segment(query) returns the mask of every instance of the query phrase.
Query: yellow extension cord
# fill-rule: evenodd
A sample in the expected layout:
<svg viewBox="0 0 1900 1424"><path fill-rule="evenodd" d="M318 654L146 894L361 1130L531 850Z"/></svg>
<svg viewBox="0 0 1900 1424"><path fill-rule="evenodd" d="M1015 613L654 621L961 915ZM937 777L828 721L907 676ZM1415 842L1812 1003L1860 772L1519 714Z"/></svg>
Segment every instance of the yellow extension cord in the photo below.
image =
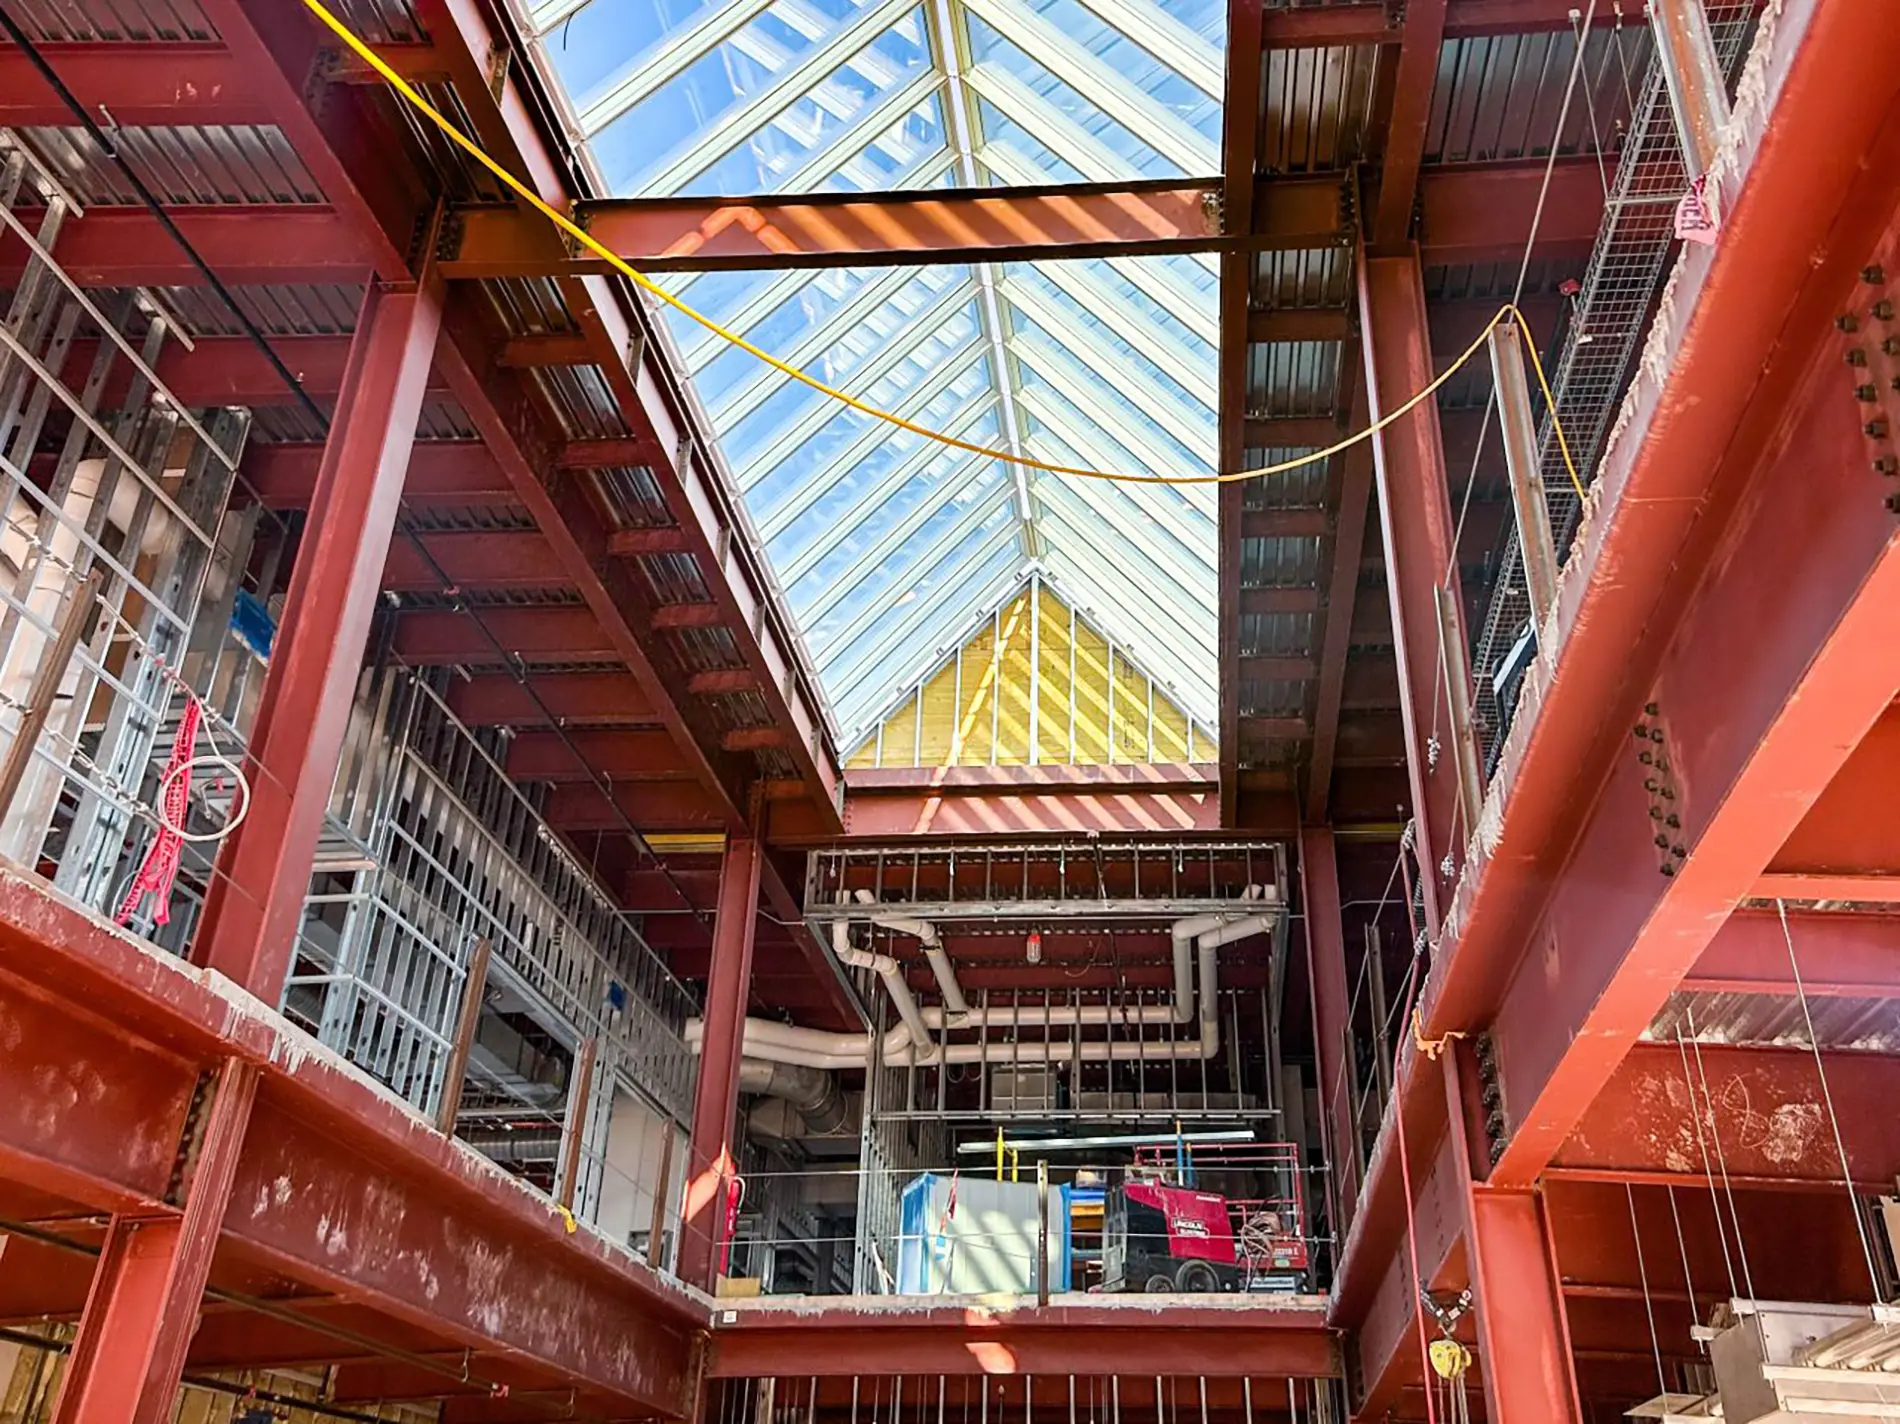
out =
<svg viewBox="0 0 1900 1424"><path fill-rule="evenodd" d="M420 114L565 234L640 287L723 340L743 350L787 376L856 411L943 446L1052 474L1122 483L1177 486L1230 483L1284 473L1325 460L1373 436L1430 398L1484 347L1491 330L1508 317L1530 330L1516 304L1507 301L1450 366L1421 390L1363 430L1299 458L1256 468L1204 475L1176 476L1106 471L1056 464L971 442L919 424L853 396L777 358L670 293L606 247L572 219L547 203L436 109L319 0L303 0L309 10ZM1555 402L1533 341L1524 344L1554 422ZM1580 498L1585 493L1560 423L1554 428L1568 475Z"/></svg>

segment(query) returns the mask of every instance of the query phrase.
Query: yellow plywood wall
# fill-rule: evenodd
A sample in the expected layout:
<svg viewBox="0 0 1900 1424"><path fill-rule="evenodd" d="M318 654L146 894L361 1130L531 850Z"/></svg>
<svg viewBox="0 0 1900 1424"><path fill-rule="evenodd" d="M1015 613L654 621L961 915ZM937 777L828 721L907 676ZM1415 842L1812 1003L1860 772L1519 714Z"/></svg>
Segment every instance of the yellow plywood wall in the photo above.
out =
<svg viewBox="0 0 1900 1424"><path fill-rule="evenodd" d="M1217 755L1212 737L1097 629L1045 585L1033 584L1018 593L900 703L846 760L850 768L909 768L960 765L1086 764L1207 761Z"/></svg>

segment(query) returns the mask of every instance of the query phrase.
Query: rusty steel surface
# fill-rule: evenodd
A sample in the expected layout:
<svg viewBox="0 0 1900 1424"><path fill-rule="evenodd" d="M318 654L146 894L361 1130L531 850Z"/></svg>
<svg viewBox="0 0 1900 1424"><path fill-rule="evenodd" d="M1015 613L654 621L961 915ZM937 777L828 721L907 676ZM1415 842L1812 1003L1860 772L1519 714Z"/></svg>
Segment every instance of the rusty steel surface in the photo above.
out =
<svg viewBox="0 0 1900 1424"><path fill-rule="evenodd" d="M1325 1323L1323 1300L1312 1296L1260 1296L1187 1299L1138 1296L1056 1297L1048 1307L976 1297L950 1302L932 1298L720 1301L708 1369L710 1378L910 1374L989 1375L1247 1375L1315 1378L1332 1376L1339 1370L1337 1339Z"/></svg>
<svg viewBox="0 0 1900 1424"><path fill-rule="evenodd" d="M433 1127L228 981L171 958L60 902L29 877L0 869L0 1072L20 1089L0 1099L0 1179L94 1211L180 1219L165 1199L177 1144L201 1069L229 1059L255 1067L259 1083L242 1151L232 1171L219 1262L251 1262L303 1291L336 1296L386 1338L427 1341L488 1368L637 1411L681 1414L689 1336L707 1321L704 1303L588 1233L570 1234L548 1199ZM267 1359L337 1359L361 1350L306 1331Z"/></svg>

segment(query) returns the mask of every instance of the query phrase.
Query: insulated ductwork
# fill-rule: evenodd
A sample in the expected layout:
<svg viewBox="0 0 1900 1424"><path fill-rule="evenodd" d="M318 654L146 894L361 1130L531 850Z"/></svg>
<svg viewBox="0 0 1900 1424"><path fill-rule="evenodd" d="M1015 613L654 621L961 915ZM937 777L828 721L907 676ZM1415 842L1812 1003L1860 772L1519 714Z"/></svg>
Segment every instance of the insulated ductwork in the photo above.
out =
<svg viewBox="0 0 1900 1424"><path fill-rule="evenodd" d="M780 1098L796 1110L812 1133L822 1135L838 1130L846 1118L845 1097L831 1073L818 1068L757 1058L745 1058L740 1065L739 1090L743 1093Z"/></svg>

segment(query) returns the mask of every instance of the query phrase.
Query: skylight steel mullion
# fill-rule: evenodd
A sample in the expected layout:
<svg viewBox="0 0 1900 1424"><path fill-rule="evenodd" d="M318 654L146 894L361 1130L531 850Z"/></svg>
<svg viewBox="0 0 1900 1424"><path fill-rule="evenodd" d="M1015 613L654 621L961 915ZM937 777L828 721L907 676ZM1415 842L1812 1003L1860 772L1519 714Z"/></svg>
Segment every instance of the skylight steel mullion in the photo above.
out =
<svg viewBox="0 0 1900 1424"><path fill-rule="evenodd" d="M917 671L891 683L884 699L864 721L865 733L898 712L950 663L952 656L959 651L988 623L992 623L997 614L1040 579L1040 565L1032 564L1010 572L1005 578L994 580L988 587L1001 589L996 597L973 601L961 622L953 624L942 645L917 665ZM841 739L841 744L849 746L854 739Z"/></svg>
<svg viewBox="0 0 1900 1424"><path fill-rule="evenodd" d="M786 565L782 581L789 587L823 560L866 515L886 502L934 461L946 453L945 448L933 442L924 441L875 484L861 493L846 510L827 523L826 531ZM991 392L975 399L941 427L945 433L961 438L966 430L995 408L995 395Z"/></svg>
<svg viewBox="0 0 1900 1424"><path fill-rule="evenodd" d="M965 644L992 614L987 610L951 625L950 634L940 635L933 651L914 674L909 674L894 685L905 689L903 698L885 694L881 702L864 702L860 691L870 678L861 675L851 686L851 695L858 696L865 710L856 712L851 721L839 720L850 730L840 738L840 745L857 745L869 732L898 709ZM973 602L973 607L992 611L1017 596L1027 579L1022 568L1005 568L981 586ZM1003 541L990 541L970 562L980 568L993 559ZM884 666L896 654L881 647Z"/></svg>
<svg viewBox="0 0 1900 1424"><path fill-rule="evenodd" d="M1198 422L1179 396L1157 384L1150 374L1120 355L1111 356L1104 350L1103 359L1114 363L1114 388L1134 402L1188 450L1217 442L1213 407L1203 406L1207 423ZM1102 338L1078 323L1073 312L1028 285L1018 284L1010 290L1010 300L1029 314L1065 351L1087 350ZM1019 339L1015 344L1053 383L1064 384L1071 377L1064 362L1036 362L1031 341ZM1077 387L1087 391L1086 401L1064 389L1074 402L1094 415L1102 382L1082 380ZM1143 460L1159 473L1171 472L1150 450L1151 438L1143 435L1139 447ZM1049 368L1061 364L1066 374L1059 381ZM1127 426L1130 436L1139 435L1138 426ZM1118 419L1126 421L1126 413L1117 411Z"/></svg>
<svg viewBox="0 0 1900 1424"><path fill-rule="evenodd" d="M885 422L870 420L862 431L802 483L799 491L757 524L762 538L769 546L805 511L818 502L840 477L844 468L866 457L873 446L893 435ZM892 409L892 413L909 420L918 419L925 408L946 391L965 370L985 354L982 346L972 343L968 349L945 362ZM941 449L937 442L925 442L931 449ZM987 408L982 404L974 404L975 411ZM952 420L962 421L961 413ZM973 404L980 398L971 396Z"/></svg>
<svg viewBox="0 0 1900 1424"><path fill-rule="evenodd" d="M1075 44L1060 28L1051 25L1026 6L1001 0L960 0L966 9L981 17L1046 72L1091 103L1185 173L1205 172L1219 166L1215 141L1180 121L1168 108L1156 102L1111 66ZM1061 122L1079 128L1075 121L1064 117Z"/></svg>
<svg viewBox="0 0 1900 1424"><path fill-rule="evenodd" d="M909 113L941 86L941 78L931 73L879 106L870 139L839 160L829 146L799 170L774 186L773 194L800 194L815 191L823 182L859 158L902 116ZM731 330L747 331L813 275L809 269L793 269L782 273L754 294L724 322ZM896 176L893 191L900 185L925 187L955 161L946 148L928 156ZM685 358L695 371L726 345L722 339L705 330L683 349ZM671 292L681 294L706 272L663 274Z"/></svg>
<svg viewBox="0 0 1900 1424"><path fill-rule="evenodd" d="M775 127L793 142L809 150L808 163L826 158L839 147L863 136L876 104L852 118L847 109L857 98L836 81L844 68L840 65L765 122L759 131ZM821 141L809 145L790 117L797 104L805 99L840 122L840 131ZM791 55L763 36L741 30L730 42L736 51L751 58L768 72ZM889 60L877 57L870 45L853 55L854 67L864 74L876 91L886 93L900 71ZM777 0L775 16L790 24L796 16L808 22L798 26L814 44L820 44L826 18L791 0ZM776 183L773 190L784 191Z"/></svg>
<svg viewBox="0 0 1900 1424"><path fill-rule="evenodd" d="M1106 260L1110 266L1214 348L1219 346L1219 331L1216 293L1194 288L1180 279L1172 266L1179 258L1143 258L1113 257ZM1054 175L1023 162L1014 151L995 144L987 146L979 156L987 167L1011 185L1028 186L1050 182Z"/></svg>
<svg viewBox="0 0 1900 1424"><path fill-rule="evenodd" d="M1085 568L1079 561L1065 568L1066 554L1041 571L1044 588L1069 607L1072 617L1091 624L1114 648L1118 664L1124 661L1178 705L1197 725L1206 720L1192 709L1205 684L1210 701L1213 695L1213 684L1168 652L1158 661L1149 660L1115 630L1115 620L1103 614L1106 590L1097 584L1103 565L1093 561Z"/></svg>
<svg viewBox="0 0 1900 1424"><path fill-rule="evenodd" d="M1125 448L1142 469L1157 476L1197 475L1212 472L1212 460L1205 457L1199 469L1183 468L1181 455L1161 450L1154 437L1137 424L1129 413L1101 398L1102 385L1091 381L1059 354L1025 341L1017 342L1017 356L1067 399L1083 416ZM1177 485L1190 503L1212 516L1217 501L1208 485ZM1105 466L1111 471L1127 463L1124 459ZM1033 387L1025 387L1025 400L1034 396Z"/></svg>
<svg viewBox="0 0 1900 1424"><path fill-rule="evenodd" d="M1138 176L1135 165L1097 140L1015 76L991 62L973 65L965 76L968 84L986 99L1011 117L1035 138L1091 181L1105 182ZM1141 134L1133 135L1145 142Z"/></svg>
<svg viewBox="0 0 1900 1424"><path fill-rule="evenodd" d="M913 324L909 336L895 338L889 346L839 383L837 388L859 399L936 335L953 314L971 303L972 294L968 280L948 286L935 302L908 320ZM833 398L820 396L811 408L774 441L735 472L741 488L747 490L837 413L839 408Z"/></svg>
<svg viewBox="0 0 1900 1424"><path fill-rule="evenodd" d="M625 80L576 114L583 133L590 137L670 82L770 7L772 0L731 0L711 6L698 23L685 27L631 62ZM541 23L541 33L545 36L552 23ZM582 0L570 8L577 10L588 1Z"/></svg>
<svg viewBox="0 0 1900 1424"><path fill-rule="evenodd" d="M996 510L998 501L1010 492L1000 485L985 499L974 503L924 550L907 564L912 584L935 568L943 568L949 552L979 529ZM841 651L850 646L896 604L891 597L881 597L861 607L846 625L826 641L826 647ZM894 632L916 620L916 614L904 614L894 628L849 666L854 672L868 664L881 664ZM964 557L965 566L982 561L994 553L993 545L1016 537L1012 525L1003 525L977 548L981 551ZM917 599L918 612L931 612L936 599ZM822 653L820 659L830 662Z"/></svg>
<svg viewBox="0 0 1900 1424"><path fill-rule="evenodd" d="M761 92L695 134L677 148L668 162L641 187L644 194L671 194L724 157L741 142L767 125L776 115L847 64L915 6L918 0L883 0L862 13L780 75Z"/></svg>
<svg viewBox="0 0 1900 1424"><path fill-rule="evenodd" d="M995 273L990 263L978 262L971 269L977 290L979 326L992 356L992 375L1001 409L1002 435L1012 458L1009 467L1025 557L1034 558L1038 552L1030 474L1023 462L1024 432L1016 402L1005 338L1007 331L997 299ZM933 54L946 76L947 118L964 185L980 186L975 153L980 143L974 111L962 78L970 62L966 15L949 0L929 0L926 16Z"/></svg>
<svg viewBox="0 0 1900 1424"><path fill-rule="evenodd" d="M1165 66L1217 102L1225 99L1224 55L1221 50L1170 16L1165 0L1149 6L1135 6L1127 0L1077 0L1082 5L1112 29L1153 56Z"/></svg>
<svg viewBox="0 0 1900 1424"><path fill-rule="evenodd" d="M774 355L801 369L836 344L918 277L920 268L896 266L877 273L862 288L800 335L794 344L774 351ZM720 428L732 428L792 378L762 362L757 362L755 371L726 393L712 413ZM793 300L810 285L809 281L787 298ZM823 280L823 276L807 276L814 282Z"/></svg>
<svg viewBox="0 0 1900 1424"><path fill-rule="evenodd" d="M836 667L833 674L841 680L840 702L848 701L873 671L883 666L893 653L912 637L916 626L941 613L944 604L939 600L919 598L910 612L897 619L849 665ZM964 568L980 568L1015 541L1017 532L1012 521L1002 524L961 562ZM979 519L973 522L960 521L960 537L966 536L981 523ZM855 620L851 637L861 634L869 625L869 621ZM1020 570L1012 570L996 582L1014 581L1020 577ZM890 604L872 605L875 613L888 612ZM841 638L834 645L841 650L849 644L851 638ZM985 516L993 511L993 507L979 506ZM1005 495L1007 490L999 486L997 496Z"/></svg>
<svg viewBox="0 0 1900 1424"><path fill-rule="evenodd" d="M1166 607L1180 626L1192 626L1205 620L1209 599L1217 588L1217 576L1211 571L1199 573L1170 547L1175 541L1145 537L1142 525L1124 505L1119 505L1113 491L1085 494L1067 480L1050 479L1042 488L1046 504L1064 517L1065 522L1090 534L1085 541L1097 545L1113 543L1119 551L1116 562L1125 569L1146 566L1155 575L1152 583L1131 586L1158 607ZM1135 638L1130 643L1145 655L1153 646L1147 638ZM1165 623L1153 631L1165 640L1170 632Z"/></svg>
<svg viewBox="0 0 1900 1424"><path fill-rule="evenodd" d="M1116 329L1116 333L1178 384L1211 413L1218 410L1218 385L1212 360L1195 360L1189 350L1145 321L1132 321ZM1093 262L1053 261L1030 263L1034 270L1087 312L1097 314L1115 310L1123 298L1101 285ZM1046 304L1050 310L1061 310L1066 321L1074 321L1074 314L1010 272L1004 277L1003 290L1009 301L1024 305L1023 292L1033 293L1031 300Z"/></svg>
<svg viewBox="0 0 1900 1424"><path fill-rule="evenodd" d="M1216 630L1211 597L1195 618L1185 618L1130 582L1125 564L1107 564L1052 481L1042 487L1045 518L1060 526L1070 536L1052 544L1051 567L1059 572L1068 567L1077 577L1076 590L1090 596L1075 600L1112 640L1167 689L1171 696L1200 720L1207 720L1213 709L1218 672L1211 650ZM1205 658L1189 658L1183 650L1209 648ZM1183 638L1188 629L1202 636Z"/></svg>
<svg viewBox="0 0 1900 1424"><path fill-rule="evenodd" d="M901 551L910 538L964 490L972 478L980 477L981 467L990 462L989 457L971 455L948 470L924 499L854 559L854 568L861 576L873 573L891 556ZM838 577L801 615L808 623L815 624L851 593L856 585L844 577ZM938 544L953 537L966 520L960 520L927 550L913 558L912 563L927 562L938 553ZM979 502L972 509L983 508Z"/></svg>

